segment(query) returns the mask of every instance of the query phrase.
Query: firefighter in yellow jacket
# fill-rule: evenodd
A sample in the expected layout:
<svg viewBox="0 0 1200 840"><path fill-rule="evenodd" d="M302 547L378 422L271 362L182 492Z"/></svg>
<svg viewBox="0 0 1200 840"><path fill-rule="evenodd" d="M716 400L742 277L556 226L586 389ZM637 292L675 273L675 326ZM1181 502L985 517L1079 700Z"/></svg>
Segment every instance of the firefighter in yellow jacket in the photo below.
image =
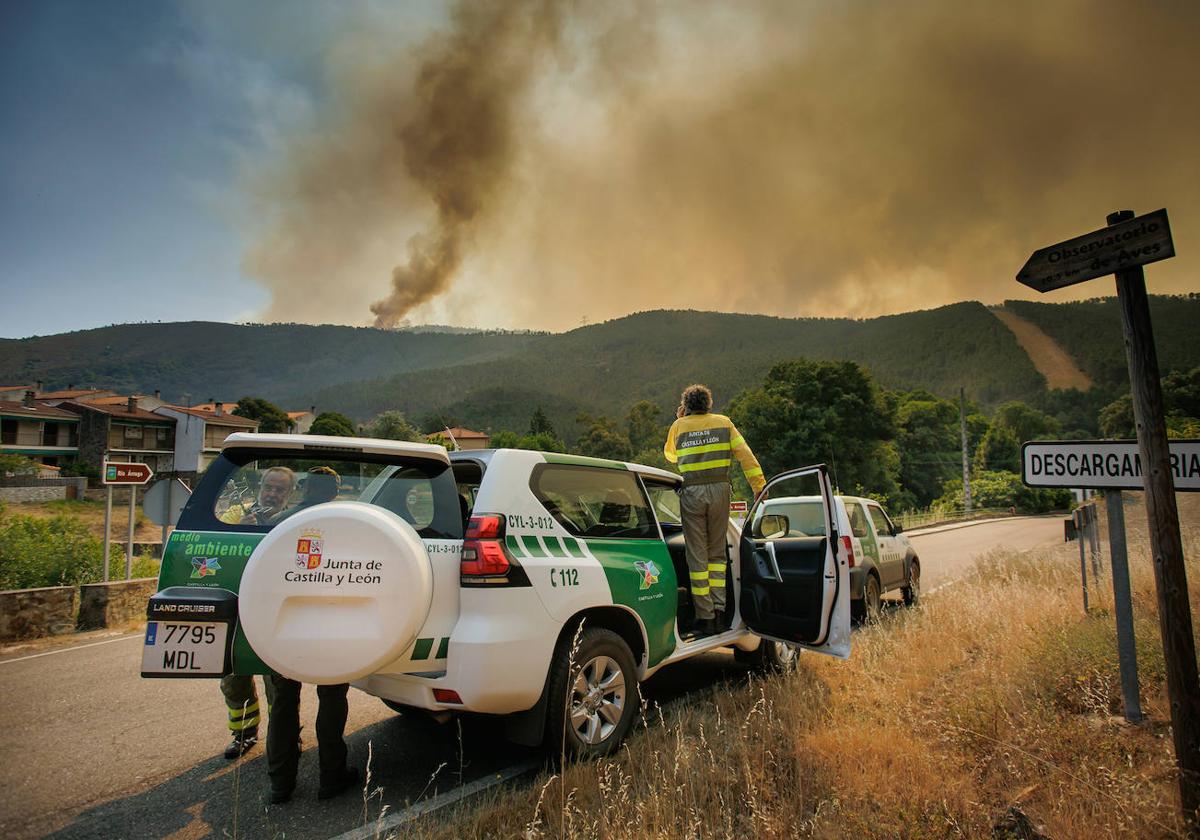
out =
<svg viewBox="0 0 1200 840"><path fill-rule="evenodd" d="M664 448L666 459L677 464L684 481L679 498L690 578L690 589L697 619L696 632L710 635L725 629L726 541L731 490L729 472L735 455L756 495L766 485L761 466L728 416L710 413L713 395L704 385L691 385L683 391L678 417L670 428Z"/></svg>

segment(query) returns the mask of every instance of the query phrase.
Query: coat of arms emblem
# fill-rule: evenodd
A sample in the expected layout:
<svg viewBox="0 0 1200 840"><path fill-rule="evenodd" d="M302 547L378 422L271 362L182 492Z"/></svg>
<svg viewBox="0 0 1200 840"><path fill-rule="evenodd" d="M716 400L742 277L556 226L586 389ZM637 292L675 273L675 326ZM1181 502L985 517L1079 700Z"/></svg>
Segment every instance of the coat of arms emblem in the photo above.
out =
<svg viewBox="0 0 1200 840"><path fill-rule="evenodd" d="M320 566L322 557L323 532L316 529L311 529L303 532L297 542L295 560L298 567L304 569L314 569Z"/></svg>

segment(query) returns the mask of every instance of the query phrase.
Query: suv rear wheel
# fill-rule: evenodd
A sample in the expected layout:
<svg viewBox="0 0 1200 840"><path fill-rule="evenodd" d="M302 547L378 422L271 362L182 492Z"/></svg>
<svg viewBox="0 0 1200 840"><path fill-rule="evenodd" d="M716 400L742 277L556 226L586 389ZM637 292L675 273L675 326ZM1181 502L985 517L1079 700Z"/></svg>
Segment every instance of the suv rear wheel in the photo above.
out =
<svg viewBox="0 0 1200 840"><path fill-rule="evenodd" d="M616 633L606 628L597 627L584 630L579 638L578 647L572 652L574 637L565 637L555 658L550 675L550 712L547 730L549 737L545 746L553 753L563 750L571 758L588 758L608 755L616 750L627 733L640 709L640 692L632 653L624 640Z"/></svg>
<svg viewBox="0 0 1200 840"><path fill-rule="evenodd" d="M882 601L880 584L877 577L873 573L868 574L863 589L863 598L851 602L852 619L856 622L862 624L873 624L879 622L882 606Z"/></svg>
<svg viewBox="0 0 1200 840"><path fill-rule="evenodd" d="M905 605L910 607L918 605L920 600L920 564L914 559L910 565L910 569L908 585L901 589Z"/></svg>

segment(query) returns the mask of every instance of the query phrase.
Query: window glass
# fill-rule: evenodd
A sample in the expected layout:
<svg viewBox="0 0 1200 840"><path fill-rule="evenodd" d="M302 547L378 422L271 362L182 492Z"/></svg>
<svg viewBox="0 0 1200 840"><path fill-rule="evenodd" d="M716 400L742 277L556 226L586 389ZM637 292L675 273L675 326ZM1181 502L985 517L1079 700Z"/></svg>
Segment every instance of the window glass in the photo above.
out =
<svg viewBox="0 0 1200 840"><path fill-rule="evenodd" d="M756 539L769 539L826 536L826 511L822 500L818 472L802 472L797 474L777 479L768 484L763 496L750 512L750 535Z"/></svg>
<svg viewBox="0 0 1200 840"><path fill-rule="evenodd" d="M853 535L860 538L870 536L865 514L863 512L861 504L857 502L847 502L846 505L850 527Z"/></svg>
<svg viewBox="0 0 1200 840"><path fill-rule="evenodd" d="M867 507L876 530L876 533L880 535L890 535L891 529L891 525L881 508L873 504L869 504Z"/></svg>
<svg viewBox="0 0 1200 840"><path fill-rule="evenodd" d="M660 523L681 525L680 503L678 493L674 485L657 483L646 481L646 487L653 511Z"/></svg>
<svg viewBox="0 0 1200 840"><path fill-rule="evenodd" d="M393 512L413 526L420 536L455 538L462 537L462 520L452 473L444 465L419 459L363 455L359 457L315 455L309 452L291 453L285 450L232 450L221 455L209 468L181 517L180 527L202 529L217 526L220 530L266 531L305 508L331 501L356 501L372 504Z"/></svg>
<svg viewBox="0 0 1200 840"><path fill-rule="evenodd" d="M638 538L658 538L658 532L646 498L634 474L626 471L561 465L547 465L536 470L532 482L532 489L547 511L572 534L583 537Z"/></svg>

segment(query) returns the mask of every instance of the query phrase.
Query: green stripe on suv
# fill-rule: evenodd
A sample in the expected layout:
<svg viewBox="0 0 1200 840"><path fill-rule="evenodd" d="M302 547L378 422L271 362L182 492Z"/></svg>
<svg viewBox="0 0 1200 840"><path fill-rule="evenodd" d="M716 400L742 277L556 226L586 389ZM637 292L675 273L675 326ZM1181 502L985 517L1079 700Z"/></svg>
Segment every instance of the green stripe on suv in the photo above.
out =
<svg viewBox="0 0 1200 840"><path fill-rule="evenodd" d="M576 559L583 559L586 555L575 538L571 537L562 538L552 535L544 535L539 543L538 537L533 535L508 535L505 540L507 549L516 557L524 557Z"/></svg>
<svg viewBox="0 0 1200 840"><path fill-rule="evenodd" d="M448 650L449 637L443 637L439 638L418 638L415 643L411 657L412 661L417 661L430 659L430 655L433 650L435 641L437 642L437 649L432 658L435 659L442 659L446 658Z"/></svg>

